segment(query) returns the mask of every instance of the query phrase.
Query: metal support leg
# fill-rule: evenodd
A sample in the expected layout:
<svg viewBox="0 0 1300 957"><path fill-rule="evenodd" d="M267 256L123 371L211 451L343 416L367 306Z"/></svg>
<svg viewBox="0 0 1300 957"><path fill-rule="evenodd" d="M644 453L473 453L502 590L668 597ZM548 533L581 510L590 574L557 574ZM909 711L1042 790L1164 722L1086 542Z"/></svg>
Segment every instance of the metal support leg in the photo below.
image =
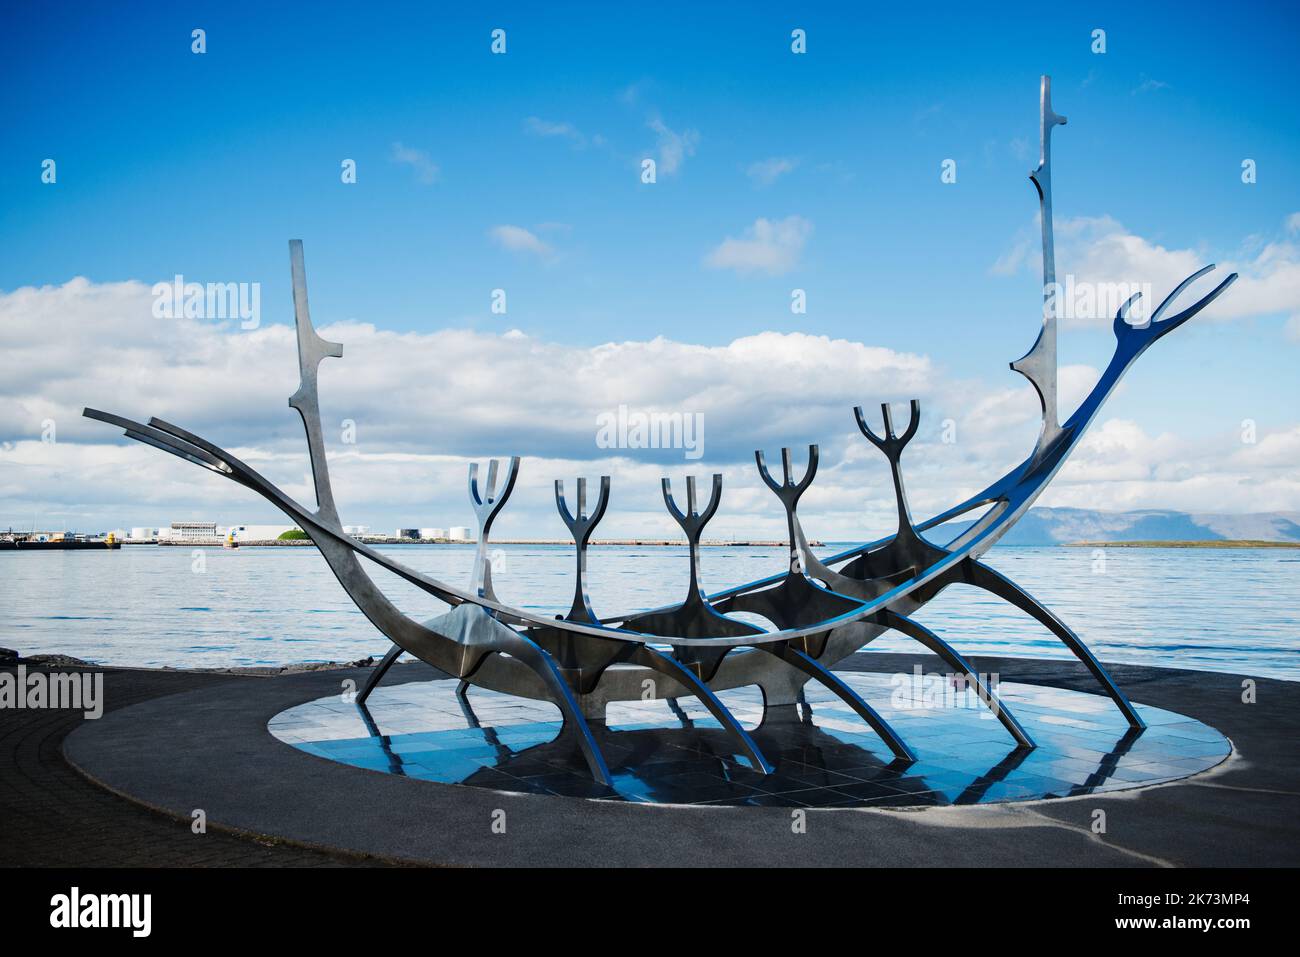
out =
<svg viewBox="0 0 1300 957"><path fill-rule="evenodd" d="M1022 747L1032 749L1037 746L1014 716L993 691L984 684L972 667L960 654L936 634L913 620L887 610L879 616L879 623L917 641L961 674L974 686L979 697Z"/></svg>
<svg viewBox="0 0 1300 957"><path fill-rule="evenodd" d="M670 710L678 719L683 729L693 729L694 725L693 721L680 706L676 698L668 698L663 700L665 700Z"/></svg>
<svg viewBox="0 0 1300 957"><path fill-rule="evenodd" d="M550 700L560 708L566 727L576 733L578 742L594 780L606 786L612 786L612 779L605 761L574 696L558 669L553 658L532 640L516 632L511 632L514 637L501 640L495 651L502 651L519 660L529 667L540 677L550 693Z"/></svg>
<svg viewBox="0 0 1300 957"><path fill-rule="evenodd" d="M1130 725L1136 729L1145 729L1145 723L1097 659L1079 637L1052 612L1013 582L988 566L973 560L968 560L962 564L961 580L987 591L1027 613L1059 638L1074 655L1082 661L1116 704Z"/></svg>
<svg viewBox="0 0 1300 957"><path fill-rule="evenodd" d="M888 723L845 682L805 653L792 647L787 642L755 646L778 657L823 684L847 704L874 729L898 758L914 763L918 759Z"/></svg>
<svg viewBox="0 0 1300 957"><path fill-rule="evenodd" d="M363 705L374 689L403 652L402 648L394 643L379 664L373 667L355 701L358 705Z"/></svg>
<svg viewBox="0 0 1300 957"><path fill-rule="evenodd" d="M690 670L674 659L644 645L638 648L633 661L667 676L688 687L713 716L733 737L756 770L765 775L773 773L773 768L752 739L736 718L706 685Z"/></svg>

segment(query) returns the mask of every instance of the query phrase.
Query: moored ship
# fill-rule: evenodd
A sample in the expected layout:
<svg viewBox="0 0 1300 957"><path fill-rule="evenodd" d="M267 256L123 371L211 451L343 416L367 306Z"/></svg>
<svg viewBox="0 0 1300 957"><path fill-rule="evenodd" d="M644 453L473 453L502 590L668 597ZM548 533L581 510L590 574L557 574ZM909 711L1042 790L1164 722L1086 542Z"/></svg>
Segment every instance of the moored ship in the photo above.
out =
<svg viewBox="0 0 1300 957"><path fill-rule="evenodd" d="M93 550L118 549L122 546L115 534L111 532L104 536L90 536L61 532L14 532L11 528L9 532L0 534L0 550L44 551L55 550Z"/></svg>

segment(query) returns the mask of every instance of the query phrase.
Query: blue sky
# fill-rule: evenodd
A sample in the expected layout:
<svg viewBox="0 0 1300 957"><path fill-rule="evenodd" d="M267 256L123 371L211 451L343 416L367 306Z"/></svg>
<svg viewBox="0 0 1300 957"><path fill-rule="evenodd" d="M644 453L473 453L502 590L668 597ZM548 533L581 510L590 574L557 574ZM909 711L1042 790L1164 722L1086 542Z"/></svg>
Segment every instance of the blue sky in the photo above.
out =
<svg viewBox="0 0 1300 957"><path fill-rule="evenodd" d="M790 5L494 5L470 12L428 4L47 4L9 12L0 39L7 148L0 155L0 288L170 279L261 282L265 323L290 320L286 239L304 239L316 324L349 319L397 332L520 330L543 341L577 347L657 337L714 347L766 331L819 334L929 357L942 378L1015 388L1005 364L1033 342L1038 306L1037 249L1020 270L996 267L1034 228L1038 74L1053 74L1055 107L1071 119L1054 139L1056 220L1103 219L1151 247L1271 268L1261 249L1294 244L1300 187L1295 9L1273 4L1037 4L882 6L867 13L836 4L805 11ZM1288 429L1297 418L1300 303L1212 312L1153 353L1110 410L1157 432L1231 431L1247 416L1266 429ZM715 268L709 258L727 238L743 239L758 221L792 222L805 231L788 264L776 270ZM1102 366L1111 351L1105 324L1063 330L1062 362ZM501 226L527 230L533 251L503 245ZM638 162L659 158L658 182L640 183ZM491 289L507 289L508 315L489 312ZM790 314L790 291L807 290L808 314ZM507 54L490 54L490 30L507 30ZM790 30L806 29L808 53L790 53ZM58 184L40 182L42 159L57 159ZM940 183L940 163L957 160L957 183ZM1241 183L1242 159L1257 161L1258 182ZM206 30L207 53L192 54L190 31ZM356 160L357 183L340 183L342 160ZM1106 30L1106 53L1091 53L1092 29ZM758 163L785 172L764 183ZM1072 269L1064 241L1057 272ZM681 162L663 161L676 142Z"/></svg>

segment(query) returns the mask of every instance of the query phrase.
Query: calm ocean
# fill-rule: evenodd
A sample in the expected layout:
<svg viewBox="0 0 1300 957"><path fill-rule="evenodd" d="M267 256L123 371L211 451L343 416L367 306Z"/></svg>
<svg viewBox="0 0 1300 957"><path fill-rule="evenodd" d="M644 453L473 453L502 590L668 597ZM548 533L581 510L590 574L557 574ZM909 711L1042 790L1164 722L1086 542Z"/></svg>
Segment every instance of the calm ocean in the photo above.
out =
<svg viewBox="0 0 1300 957"><path fill-rule="evenodd" d="M115 552L0 553L0 643L26 654L63 653L105 664L177 667L267 665L379 656L388 644L351 604L314 548L203 549L200 563L186 547L127 546ZM1062 616L1104 661L1150 664L1300 680L1300 552L1286 549L1108 549L1100 569L1088 548L1000 547L986 559ZM1062 646L1028 618L982 592L954 586L917 616L965 653L1068 658ZM589 560L592 602L599 615L679 601L687 584L685 548L604 546L593 548ZM566 546L500 546L494 578L499 596L515 604L531 597L533 608L550 613L567 612L572 592L573 552ZM783 565L784 548L711 547L703 551L704 586L713 590L775 572ZM392 546L402 562L455 584L465 584L473 550L466 546ZM423 618L440 614L446 607L383 571L376 578L403 610ZM907 640L888 635L870 645L877 650L916 650Z"/></svg>

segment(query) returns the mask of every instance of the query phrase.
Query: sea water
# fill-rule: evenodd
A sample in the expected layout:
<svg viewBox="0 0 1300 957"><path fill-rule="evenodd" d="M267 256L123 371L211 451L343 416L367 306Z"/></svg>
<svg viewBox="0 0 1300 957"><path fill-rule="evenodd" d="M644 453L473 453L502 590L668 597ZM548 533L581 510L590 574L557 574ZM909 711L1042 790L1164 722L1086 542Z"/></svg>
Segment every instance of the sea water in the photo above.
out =
<svg viewBox="0 0 1300 957"><path fill-rule="evenodd" d="M389 644L352 604L313 547L205 548L126 546L114 551L0 552L0 644L25 654L60 653L110 665L197 667L274 665L380 656ZM985 559L1062 617L1103 660L1300 680L1300 551L1287 549L1108 548L1100 557L1090 548L998 546ZM1069 658L1064 646L1031 619L989 594L955 585L915 616L965 654ZM685 547L595 546L589 553L590 596L597 614L607 616L681 601L688 583L688 561ZM492 547L495 589L502 600L547 614L565 613L573 600L573 548L554 544ZM712 591L779 572L785 565L784 547L705 547L702 552L703 584ZM385 548L397 560L451 584L465 586L473 557L473 546L411 545ZM373 576L402 610L422 620L443 613L447 606L379 568ZM888 633L869 646L874 650L915 651L915 643ZM824 556L845 546L818 550Z"/></svg>

